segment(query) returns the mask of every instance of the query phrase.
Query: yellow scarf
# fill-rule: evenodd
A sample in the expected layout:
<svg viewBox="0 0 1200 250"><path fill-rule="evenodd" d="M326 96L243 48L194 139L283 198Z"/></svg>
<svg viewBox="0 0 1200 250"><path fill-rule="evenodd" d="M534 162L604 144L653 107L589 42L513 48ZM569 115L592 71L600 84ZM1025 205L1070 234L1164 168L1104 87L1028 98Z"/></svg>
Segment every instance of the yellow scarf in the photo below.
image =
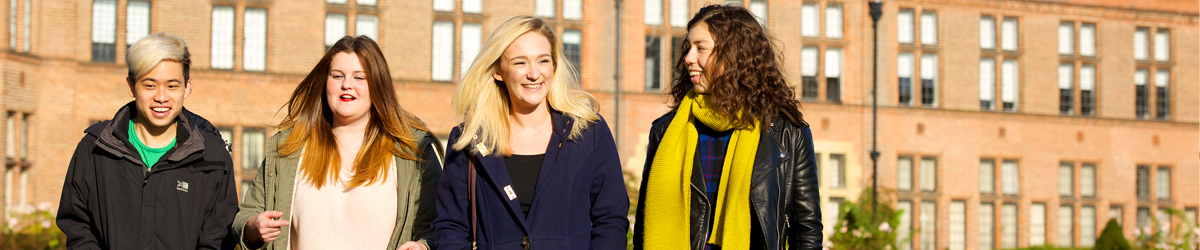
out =
<svg viewBox="0 0 1200 250"><path fill-rule="evenodd" d="M729 120L710 109L708 94L698 94L693 91L688 93L680 105L657 149L648 179L643 220L645 230L643 241L644 249L690 249L690 208L691 194L690 183L698 137L694 122L698 120L714 130L723 131L734 129L728 145L719 186L721 191L717 198L711 234L708 243L730 250L749 249L751 233L750 188L753 163L760 137L760 122L756 121L752 128L734 128Z"/></svg>

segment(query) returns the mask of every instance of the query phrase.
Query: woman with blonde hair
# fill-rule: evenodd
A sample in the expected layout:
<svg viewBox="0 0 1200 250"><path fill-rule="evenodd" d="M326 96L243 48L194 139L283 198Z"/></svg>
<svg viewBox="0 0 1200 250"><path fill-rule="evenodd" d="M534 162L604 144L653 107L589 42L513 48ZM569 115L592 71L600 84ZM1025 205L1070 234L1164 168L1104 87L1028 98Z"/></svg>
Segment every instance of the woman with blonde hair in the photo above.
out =
<svg viewBox="0 0 1200 250"><path fill-rule="evenodd" d="M597 114L598 104L593 96L581 90L570 64L563 55L560 40L542 19L520 15L505 22L493 33L457 88L452 99L453 113L462 121L450 134L445 166L438 192L438 217L433 224L439 249L623 249L626 243L628 202L615 143L606 122Z"/></svg>
<svg viewBox="0 0 1200 250"><path fill-rule="evenodd" d="M434 210L436 186L441 174L438 143L422 122L399 105L386 60L376 43L367 36L344 37L335 43L296 89L285 106L288 114L276 128L280 131L269 139L264 163L246 194L232 227L246 248L256 249L430 249L432 235L429 224L436 217Z"/></svg>

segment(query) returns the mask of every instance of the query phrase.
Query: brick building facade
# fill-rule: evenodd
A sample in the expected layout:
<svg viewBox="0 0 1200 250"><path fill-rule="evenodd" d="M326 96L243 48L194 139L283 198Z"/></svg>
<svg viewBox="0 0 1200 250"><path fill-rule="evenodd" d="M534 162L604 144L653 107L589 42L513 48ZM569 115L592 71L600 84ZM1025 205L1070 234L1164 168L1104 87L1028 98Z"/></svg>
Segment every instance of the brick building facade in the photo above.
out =
<svg viewBox="0 0 1200 250"><path fill-rule="evenodd" d="M1072 0L1045 1L885 0L878 33L878 165L880 186L898 190L895 205L909 209L903 229L915 232L911 245L914 249L981 249L1049 244L1087 246L1110 217L1118 218L1128 235L1164 207L1195 214L1200 205L1200 125L1200 46L1197 42L1200 3L1189 0L1099 1ZM583 87L601 100L601 113L612 126L629 178L640 178L650 122L665 112L672 64L680 55L673 47L686 35L685 23L707 0L279 0L42 0L8 0L0 2L0 102L8 117L3 125L7 160L2 189L5 209L29 203L57 202L71 152L89 124L107 119L130 98L123 88L125 45L148 33L166 32L186 39L193 57L194 92L184 106L214 122L230 142L239 180L250 181L262 154L266 128L282 119L278 111L294 87L322 55L325 47L343 35L364 34L377 38L389 62L402 105L428 123L435 134L445 137L457 122L449 113L450 97L464 65L498 25L514 15L535 15L551 21L580 70ZM758 15L777 40L787 77L795 87L812 132L821 169L822 197L827 229L833 226L837 201L852 201L871 184L873 35L866 1L812 0L738 0Z"/></svg>

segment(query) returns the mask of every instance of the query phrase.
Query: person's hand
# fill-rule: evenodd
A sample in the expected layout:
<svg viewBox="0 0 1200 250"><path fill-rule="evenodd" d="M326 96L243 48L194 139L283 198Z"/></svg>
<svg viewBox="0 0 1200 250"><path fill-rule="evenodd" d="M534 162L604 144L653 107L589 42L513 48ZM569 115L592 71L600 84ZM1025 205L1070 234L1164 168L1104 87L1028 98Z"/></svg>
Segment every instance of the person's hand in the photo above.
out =
<svg viewBox="0 0 1200 250"><path fill-rule="evenodd" d="M412 241L408 241L397 248L397 250L428 250L428 248L423 244L418 242Z"/></svg>
<svg viewBox="0 0 1200 250"><path fill-rule="evenodd" d="M289 221L279 220L284 213L276 211L266 211L252 217L248 220L244 230L245 240L248 244L255 245L273 241L279 238L282 232L281 228L290 225Z"/></svg>

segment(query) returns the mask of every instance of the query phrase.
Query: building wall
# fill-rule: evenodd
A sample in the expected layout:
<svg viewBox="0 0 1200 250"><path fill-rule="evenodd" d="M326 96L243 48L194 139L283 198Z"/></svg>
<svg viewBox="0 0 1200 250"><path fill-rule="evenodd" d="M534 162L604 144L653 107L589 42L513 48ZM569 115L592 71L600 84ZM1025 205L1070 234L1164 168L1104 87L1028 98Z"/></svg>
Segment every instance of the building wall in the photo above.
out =
<svg viewBox="0 0 1200 250"><path fill-rule="evenodd" d="M828 97L823 52L818 62L819 98L804 101L802 111L813 132L815 150L821 161L822 202L837 199L852 201L872 182L872 78L878 73L878 185L896 189L898 156L936 157L937 190L930 192L899 192L895 198L914 202L914 214L919 214L921 200L936 201L937 249L950 247L950 203L965 202L966 249L979 248L979 203L997 203L995 243L999 246L999 203L1010 202L1018 205L1019 246L1029 246L1030 206L1034 203L1046 204L1046 243L1057 243L1057 207L1062 204L1073 206L1077 218L1082 205L1095 205L1099 231L1112 205L1123 206L1123 230L1132 235L1137 207L1191 209L1200 208L1200 187L1190 180L1200 179L1200 125L1199 45L1193 39L1199 32L1197 2L1177 0L1127 1L1016 1L916 0L886 1L879 24L878 61L874 61L872 24L865 1L796 1L767 0L767 23L782 59L782 71L801 96L802 48L843 49L841 93L835 102ZM433 1L380 0L378 5L329 4L319 0L222 0L212 1L154 0L151 6L151 33L166 32L186 39L193 58L192 75L195 86L185 106L232 133L234 165L242 170L242 131L265 129L283 118L278 112L294 88L324 53L324 14L347 13L348 33L353 34L356 15L379 16L379 42L387 59L402 105L425 121L434 133L444 138L458 122L449 112L450 99L459 76L462 22L480 22L484 41L498 25L514 15L534 15L535 0L482 0L483 13L463 13L461 1L455 1L454 11L433 11ZM10 160L4 173L15 180L0 187L17 198L23 185L28 203L57 202L70 156L88 124L111 118L116 109L131 100L124 84L126 0L117 0L116 62L91 62L92 0L31 1L30 50L25 52L24 12L17 11L15 43L10 42L10 2L0 3L0 97L4 110L30 122L27 158ZM640 181L650 122L671 109L667 95L673 62L671 38L686 35L686 29L670 26L670 1L662 1L662 25L645 25L645 0L624 0L619 14L614 0L582 0L582 19L569 21L562 16L564 0L555 0L555 16L547 18L559 33L572 28L582 32L581 85L600 100L600 112L613 130L629 180ZM1019 52L1001 54L1018 58L1020 89L1016 112L979 110L979 59L996 54L979 49L979 19L983 15L1018 18ZM908 106L898 103L898 53L915 52L938 54L936 106ZM1096 116L1059 115L1058 64L1064 62L1081 62L1096 65ZM1138 68L1171 70L1171 116L1166 120L1136 118L1133 73ZM980 193L978 188L980 159L1018 160L1021 193L1012 197ZM235 6L234 69L212 69L212 5ZM244 9L267 8L266 71L244 71ZM1096 57L1080 59L1057 55L1057 27L1062 20L1096 24ZM902 9L937 13L937 46L898 44L897 13ZM432 80L432 25L435 20L454 21L454 76L452 81ZM1060 197L1057 192L1059 162L1096 164L1096 197ZM1170 62L1138 62L1133 59L1133 33L1139 26L1170 30ZM1171 198L1166 200L1136 198L1136 172L1138 164L1171 167ZM645 89L646 36L661 37L661 73L662 89ZM805 3L817 3L822 14L819 37L803 37L800 13ZM825 7L841 5L843 37L825 37ZM830 154L844 155L845 187L829 187ZM707 2L686 1L692 15ZM253 179L252 168L237 172L239 180ZM826 216L826 235L831 235L835 221ZM27 2L18 0L19 11Z"/></svg>

